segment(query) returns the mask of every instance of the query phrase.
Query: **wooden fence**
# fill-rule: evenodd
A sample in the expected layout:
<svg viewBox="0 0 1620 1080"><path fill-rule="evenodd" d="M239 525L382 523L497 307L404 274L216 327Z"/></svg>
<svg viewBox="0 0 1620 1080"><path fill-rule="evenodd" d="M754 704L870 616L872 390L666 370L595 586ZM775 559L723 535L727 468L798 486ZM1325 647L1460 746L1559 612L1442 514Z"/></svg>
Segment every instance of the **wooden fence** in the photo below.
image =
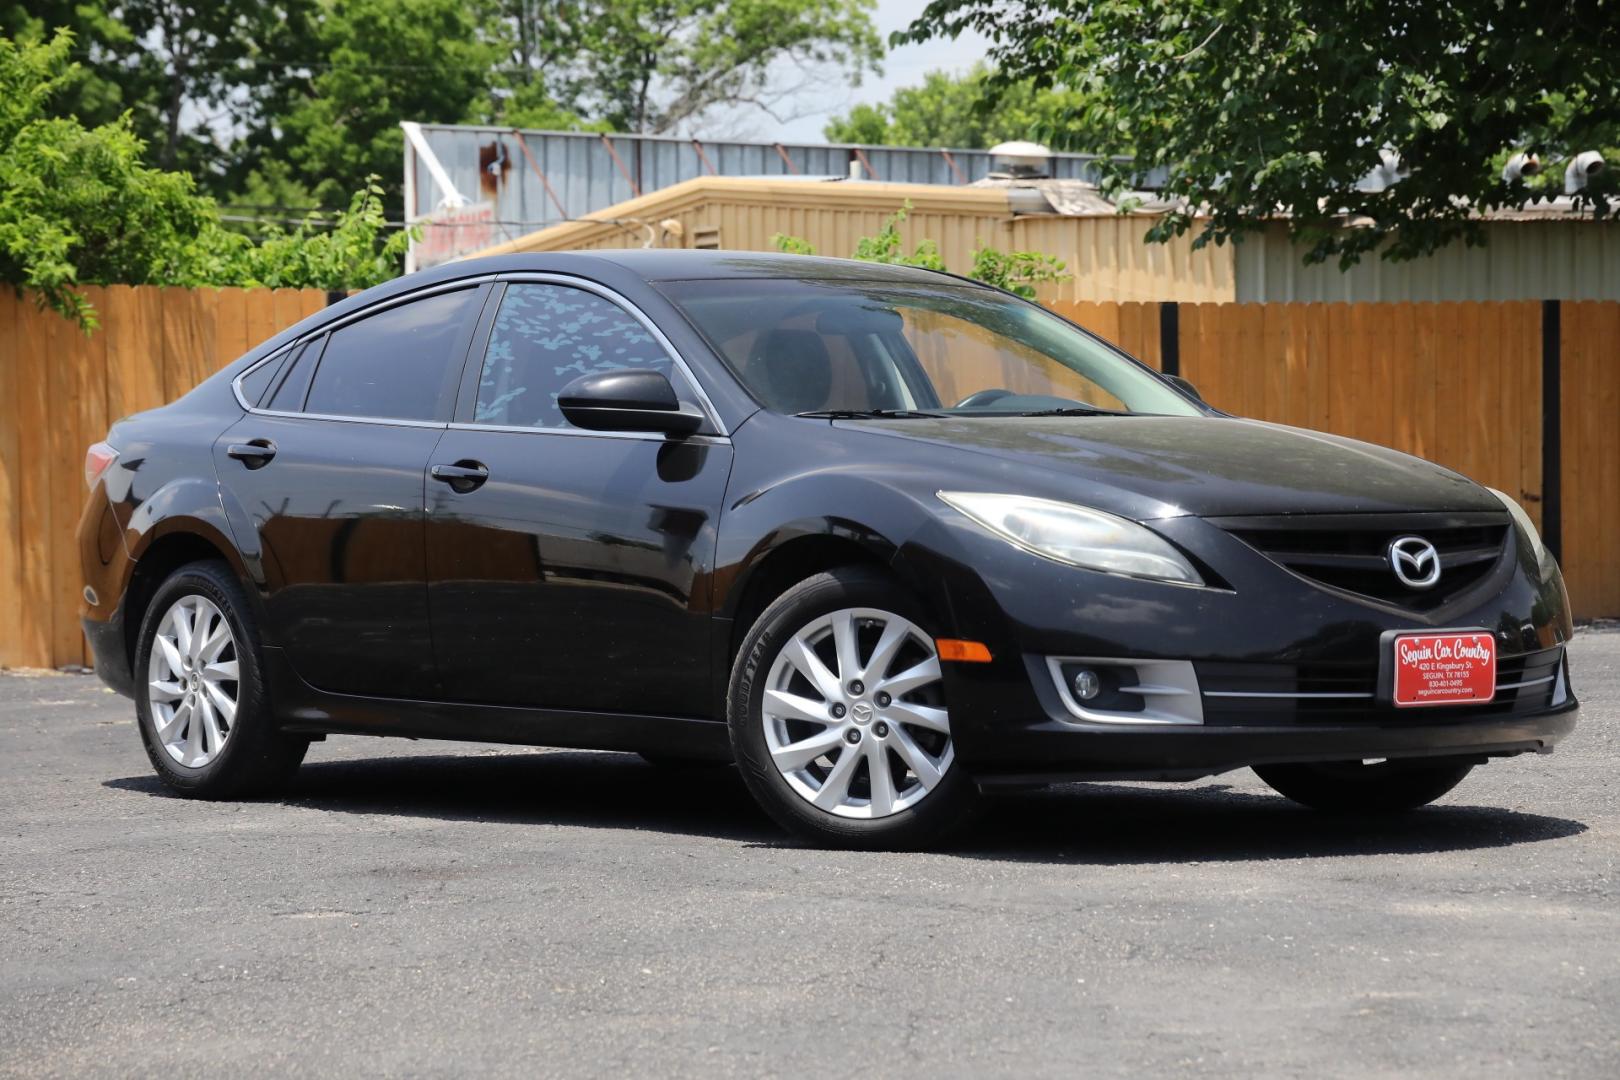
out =
<svg viewBox="0 0 1620 1080"><path fill-rule="evenodd" d="M74 535L84 502L83 461L86 447L104 436L113 419L169 402L255 344L324 306L327 294L319 290L186 289L119 286L84 290L100 316L101 329L90 335L7 290L0 290L0 599L0 666L55 666L90 662L77 617L82 584Z"/></svg>
<svg viewBox="0 0 1620 1080"><path fill-rule="evenodd" d="M1276 304L1066 303L1054 307L1158 368L1191 379L1210 402L1231 412L1380 442L1437 461L1520 497L1561 559L1577 613L1582 618L1620 614L1620 302L1475 304ZM61 665L87 661L77 617L80 585L73 534L83 502L82 453L117 417L169 401L252 345L325 305L326 294L313 290L197 290L115 287L89 290L104 327L91 337L9 293L0 295L0 597L8 601L0 623L0 666Z"/></svg>

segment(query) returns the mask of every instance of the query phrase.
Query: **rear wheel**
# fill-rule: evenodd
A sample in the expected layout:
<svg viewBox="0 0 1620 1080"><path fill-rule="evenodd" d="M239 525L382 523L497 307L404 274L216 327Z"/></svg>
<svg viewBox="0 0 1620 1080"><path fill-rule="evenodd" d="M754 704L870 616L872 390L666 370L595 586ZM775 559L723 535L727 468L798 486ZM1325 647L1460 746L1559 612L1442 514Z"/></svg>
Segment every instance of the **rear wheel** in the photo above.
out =
<svg viewBox="0 0 1620 1080"><path fill-rule="evenodd" d="M158 776L170 787L186 794L209 798L229 798L271 790L289 778L307 751L308 740L276 729L263 676L261 654L244 593L228 566L204 561L179 568L157 590L142 622L136 659L138 721L143 744Z"/></svg>
<svg viewBox="0 0 1620 1080"><path fill-rule="evenodd" d="M750 791L778 823L817 842L843 847L914 848L932 843L963 823L978 802L977 788L956 763L939 657L918 604L887 577L869 570L845 569L815 576L793 587L764 611L748 634L733 669L728 710L735 756Z"/></svg>
<svg viewBox="0 0 1620 1080"><path fill-rule="evenodd" d="M1315 809L1333 812L1399 812L1425 806L1454 789L1471 771L1473 763L1448 761L1414 763L1390 760L1367 765L1360 761L1256 766L1253 770L1274 790L1292 800Z"/></svg>

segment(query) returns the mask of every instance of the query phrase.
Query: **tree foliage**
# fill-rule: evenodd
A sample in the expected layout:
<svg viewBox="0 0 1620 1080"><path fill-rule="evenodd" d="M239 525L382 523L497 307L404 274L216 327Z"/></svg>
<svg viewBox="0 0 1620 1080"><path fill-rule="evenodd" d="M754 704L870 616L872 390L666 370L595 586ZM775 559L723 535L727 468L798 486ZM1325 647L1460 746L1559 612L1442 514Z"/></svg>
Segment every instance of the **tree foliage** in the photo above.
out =
<svg viewBox="0 0 1620 1080"><path fill-rule="evenodd" d="M1037 285L1044 282L1060 282L1070 279L1065 263L1056 257L1030 251L1006 252L981 246L975 249L970 277L1029 299L1035 299ZM939 271L946 268L935 240L925 238L907 253L900 228L909 215L912 207L908 199L899 210L887 218L877 234L859 238L851 257L861 261L910 266ZM788 254L815 255L815 247L802 237L778 233L770 238L777 250Z"/></svg>
<svg viewBox="0 0 1620 1080"><path fill-rule="evenodd" d="M460 0L323 0L308 47L322 59L265 139L292 168L292 174L321 205L333 205L363 185L370 174L386 177L392 205L399 208L404 139L398 121L461 122L485 95L498 52L478 36L472 10Z"/></svg>
<svg viewBox="0 0 1620 1080"><path fill-rule="evenodd" d="M298 62L307 58L309 26L316 0L229 0L200 4L183 0L28 0L23 4L0 2L0 33L21 41L43 42L59 28L73 31L80 68L56 96L57 116L75 116L89 127L109 123L128 112L133 132L147 144L155 164L164 169L182 168L192 173L209 189L234 182L242 170L233 132L258 130L272 123L299 77Z"/></svg>
<svg viewBox="0 0 1620 1080"><path fill-rule="evenodd" d="M1531 184L1502 182L1499 162L1516 149L1534 150L1560 177L1567 156L1620 143L1620 85L1612 67L1620 48L1620 9L1615 0L1452 0L1157 0L933 0L900 39L920 42L973 29L989 37L999 82L1072 87L1082 95L1078 114L1052 123L1048 137L1062 147L1101 153L1135 153L1137 163L1108 165L1107 185L1115 193L1127 190L1142 168L1168 170L1168 194L1183 200L1182 208L1159 219L1149 236L1160 240L1192 230L1199 213L1209 215L1199 243L1237 238L1280 215L1314 261L1337 256L1345 266L1374 250L1396 260L1424 254L1457 238L1479 240L1478 212L1522 205L1537 193ZM1405 175L1382 192L1357 187L1386 150L1398 153ZM1577 201L1600 215L1615 208L1613 168Z"/></svg>
<svg viewBox="0 0 1620 1080"><path fill-rule="evenodd" d="M575 60L582 70L578 109L610 123L615 130L655 133L674 131L718 107L750 106L774 115L781 101L807 79L837 79L858 85L863 72L877 68L883 47L870 18L875 0L609 0L594 6L579 35Z"/></svg>
<svg viewBox="0 0 1620 1080"><path fill-rule="evenodd" d="M992 79L992 70L982 63L959 75L938 71L928 73L921 85L898 89L888 103L859 105L825 125L824 134L830 141L898 146L922 146L979 149L1009 140L1041 138L1081 108L1079 93L1062 89L1037 89L1032 79L1003 84Z"/></svg>
<svg viewBox="0 0 1620 1080"><path fill-rule="evenodd" d="M189 175L149 167L143 160L146 148L127 116L89 128L74 118L47 115L51 97L73 83L78 71L67 59L74 38L64 30L45 43L21 44L0 36L0 282L33 289L39 302L90 329L96 316L75 287L82 284L261 285L337 288L366 287L394 277L407 240L401 231L386 238L380 187L369 177L344 214L331 221L308 220L291 234L275 228L262 244L223 228L214 201L198 193Z"/></svg>
<svg viewBox="0 0 1620 1080"><path fill-rule="evenodd" d="M863 72L874 70L883 50L870 16L874 0L219 0L0 0L0 33L22 42L43 43L58 27L74 31L77 69L53 97L53 116L76 116L91 129L129 115L131 130L148 145L155 164L192 172L200 190L230 204L248 204L276 216L311 205L339 206L372 174L382 175L387 205L396 216L402 205L400 120L662 133L692 126L722 110L757 108L773 115L791 95L819 79L858 83Z"/></svg>

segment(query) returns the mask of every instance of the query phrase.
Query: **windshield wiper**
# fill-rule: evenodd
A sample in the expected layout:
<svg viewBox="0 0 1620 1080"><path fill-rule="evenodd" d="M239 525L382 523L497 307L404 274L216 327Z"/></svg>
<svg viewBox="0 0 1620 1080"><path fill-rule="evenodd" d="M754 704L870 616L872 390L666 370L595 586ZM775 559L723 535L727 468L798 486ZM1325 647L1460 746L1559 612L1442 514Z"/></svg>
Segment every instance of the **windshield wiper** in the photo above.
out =
<svg viewBox="0 0 1620 1080"><path fill-rule="evenodd" d="M1006 414L1021 417L1082 416L1125 416L1131 414L1123 411L1107 409L1093 406L1076 406Z"/></svg>
<svg viewBox="0 0 1620 1080"><path fill-rule="evenodd" d="M837 419L881 419L948 418L942 413L904 409L879 409L865 410L843 409L827 409L800 412L793 415L806 418Z"/></svg>

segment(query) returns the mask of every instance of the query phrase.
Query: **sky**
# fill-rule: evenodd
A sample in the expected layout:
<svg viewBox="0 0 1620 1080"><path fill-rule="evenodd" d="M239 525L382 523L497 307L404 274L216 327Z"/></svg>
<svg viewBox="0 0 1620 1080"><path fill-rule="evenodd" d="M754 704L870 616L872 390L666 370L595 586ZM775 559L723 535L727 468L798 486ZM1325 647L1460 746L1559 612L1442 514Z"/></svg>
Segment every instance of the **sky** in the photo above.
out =
<svg viewBox="0 0 1620 1080"><path fill-rule="evenodd" d="M909 45L888 51L882 76L868 75L859 87L844 87L842 93L827 94L824 87L798 94L792 110L800 115L779 127L767 121L753 121L757 136L787 141L822 142L822 128L831 117L845 113L856 103L875 103L888 100L896 88L919 84L928 71L941 69L960 72L984 57L988 43L982 36L965 34L956 40L937 39L922 45ZM906 28L925 6L928 0L879 0L873 17L880 35L885 41L890 33Z"/></svg>

